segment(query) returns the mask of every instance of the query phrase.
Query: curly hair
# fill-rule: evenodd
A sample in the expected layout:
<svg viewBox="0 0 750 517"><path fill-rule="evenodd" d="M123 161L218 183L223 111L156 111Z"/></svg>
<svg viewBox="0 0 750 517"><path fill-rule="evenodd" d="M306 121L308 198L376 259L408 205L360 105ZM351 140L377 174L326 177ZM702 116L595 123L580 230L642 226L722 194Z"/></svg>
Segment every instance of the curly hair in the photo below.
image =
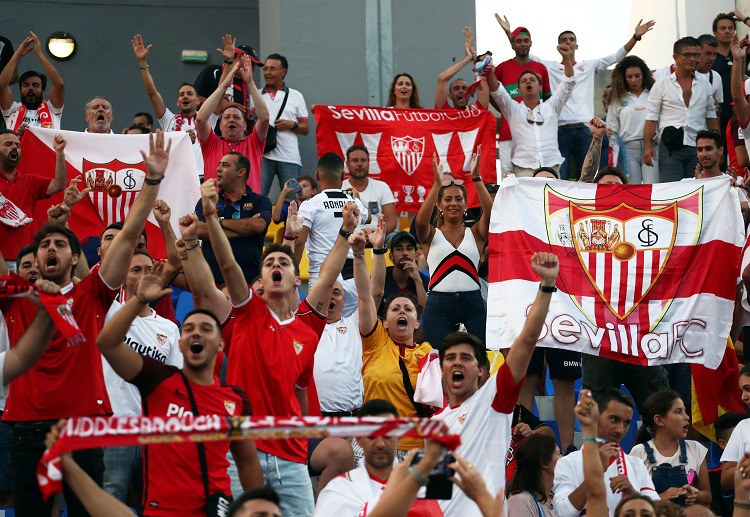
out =
<svg viewBox="0 0 750 517"><path fill-rule="evenodd" d="M409 108L422 108L419 99L417 84L411 75L407 73L400 73L395 75L390 86L388 99L386 107L393 107L396 103L395 88L397 81L400 77L406 77L412 82L412 93L409 102Z"/></svg>
<svg viewBox="0 0 750 517"><path fill-rule="evenodd" d="M626 71L630 68L640 68L643 78L642 86L643 90L647 91L651 89L654 83L653 75L647 64L641 58L634 56L627 56L620 61L612 72L612 102L618 102L630 91L625 77Z"/></svg>

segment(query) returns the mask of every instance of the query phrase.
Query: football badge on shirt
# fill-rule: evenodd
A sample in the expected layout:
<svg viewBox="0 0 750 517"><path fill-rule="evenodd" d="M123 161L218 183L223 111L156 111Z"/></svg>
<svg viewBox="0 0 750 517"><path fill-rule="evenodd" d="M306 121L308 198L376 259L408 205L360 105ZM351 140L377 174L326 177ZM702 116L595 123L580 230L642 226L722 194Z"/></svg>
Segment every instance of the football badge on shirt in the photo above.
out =
<svg viewBox="0 0 750 517"><path fill-rule="evenodd" d="M254 205L252 204L254 203L244 203L242 208L246 211L251 211Z"/></svg>
<svg viewBox="0 0 750 517"><path fill-rule="evenodd" d="M349 329L345 326L340 326L336 328L339 333L343 335L347 334L348 330Z"/></svg>
<svg viewBox="0 0 750 517"><path fill-rule="evenodd" d="M236 403L233 401L228 400L224 400L224 406L227 411L229 415L234 415L236 408Z"/></svg>
<svg viewBox="0 0 750 517"><path fill-rule="evenodd" d="M160 347L166 347L168 339L168 336L158 333L156 335L156 339Z"/></svg>
<svg viewBox="0 0 750 517"><path fill-rule="evenodd" d="M296 340L294 340L293 343L294 348L297 355L299 355L303 349L304 347L304 345Z"/></svg>
<svg viewBox="0 0 750 517"><path fill-rule="evenodd" d="M468 416L468 412L464 414L459 416L458 419L459 422L462 426Z"/></svg>

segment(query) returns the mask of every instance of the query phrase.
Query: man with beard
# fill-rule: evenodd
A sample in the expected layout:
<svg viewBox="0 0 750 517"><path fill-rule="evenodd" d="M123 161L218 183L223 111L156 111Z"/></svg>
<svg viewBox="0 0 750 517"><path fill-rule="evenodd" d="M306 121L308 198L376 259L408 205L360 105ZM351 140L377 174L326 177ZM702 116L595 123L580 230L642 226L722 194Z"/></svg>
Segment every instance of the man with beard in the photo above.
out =
<svg viewBox="0 0 750 517"><path fill-rule="evenodd" d="M373 230L377 225L378 216L382 213L385 219L386 235L396 230L398 220L396 213L395 202L393 194L387 183L369 177L370 162L368 149L364 146L354 145L349 148L346 153L346 167L349 173L349 178L342 183L342 190L352 189L356 191L359 199L368 210L371 219L367 226Z"/></svg>
<svg viewBox="0 0 750 517"><path fill-rule="evenodd" d="M720 166L724 152L724 147L720 136L717 131L704 130L699 132L696 137L696 150L699 168L696 178L701 179L721 176L727 174L721 171ZM746 226L750 215L748 204L748 199L743 189L737 187L737 192L743 217Z"/></svg>
<svg viewBox="0 0 750 517"><path fill-rule="evenodd" d="M27 173L19 174L17 167L22 157L20 139L11 129L0 130L0 190L4 203L0 211L0 252L6 260L16 259L18 249L32 241L32 228L31 224L35 203L63 190L67 180L67 172L64 151L66 142L61 135L55 135L53 143L56 158L55 175L53 179Z"/></svg>
<svg viewBox="0 0 750 517"><path fill-rule="evenodd" d="M497 65L495 69L495 77L505 88L512 99L518 102L522 102L523 98L518 84L521 73L526 70L531 70L541 78L541 100L546 101L551 95L549 76L546 66L536 61L531 60L529 56L532 42L529 30L524 27L519 27L511 32L511 46L515 53L514 57ZM506 118L502 117L499 123L500 127L498 140L499 144L499 156L502 173L512 171L511 157L512 139L511 131ZM494 99L489 100L499 112L500 108Z"/></svg>
<svg viewBox="0 0 750 517"><path fill-rule="evenodd" d="M36 478L36 466L44 451L44 438L52 422L65 417L108 415L112 413L103 377L101 356L95 344L106 314L127 274L137 239L152 208L167 166L169 146L165 150L163 134L159 131L150 143L150 153L143 157L148 174L141 191L128 214L124 226L112 243L97 273L88 275L83 281L73 284L73 270L81 257L81 246L75 234L64 226L46 225L34 236L35 256L41 278L52 281L60 286L85 341L72 346L61 333L55 332L49 347L36 366L11 384L3 420L14 423L12 444L14 464L12 475L15 480L14 494L16 514L20 516L50 515L53 500L44 501ZM15 343L36 315L37 309L25 299L7 298L0 300L0 306L7 323L10 342ZM103 469L101 448L74 453L77 462L101 486ZM65 497L69 515L88 515L74 494L66 489Z"/></svg>
<svg viewBox="0 0 750 517"><path fill-rule="evenodd" d="M217 178L216 165L224 155L231 151L240 152L250 160L251 170L248 171L247 185L255 192L261 192L261 167L266 137L269 125L269 112L264 100L253 80L251 60L246 54L238 62L234 62L230 71L221 82L216 90L208 97L199 110L195 122L197 135L201 146L204 162L204 178L208 179ZM234 105L227 106L220 114L220 137L214 132L209 121L212 114L219 104L227 88L231 84L237 70L241 74L253 103L258 118L250 134L246 134L247 124L243 111Z"/></svg>
<svg viewBox="0 0 750 517"><path fill-rule="evenodd" d="M200 144L197 140L195 130L196 113L199 105L199 100L197 91L191 83L184 83L178 88L176 106L179 111L175 115L166 105L156 86L147 62L147 57L153 45L144 46L142 35L138 34L132 40L133 51L138 61L142 79L155 114L163 131L180 131L187 132L192 139L198 174L202 177L204 166Z"/></svg>
<svg viewBox="0 0 750 517"><path fill-rule="evenodd" d="M64 104L64 83L60 74L44 54L41 43L36 35L31 31L31 36L26 38L0 74L0 108L7 127L15 131L23 130L26 126L35 127L43 127L60 129L61 120ZM33 71L24 72L19 79L20 102L14 100L10 85L21 58L34 51L45 70L46 75ZM52 84L48 101L44 100L48 76Z"/></svg>
<svg viewBox="0 0 750 517"><path fill-rule="evenodd" d="M477 102L469 105L470 97L466 95L469 86L467 82L461 78L451 81L454 76L468 64L473 64L476 54L473 44L473 34L471 28L467 27L463 33L466 39L464 48L466 56L460 61L456 62L439 74L436 89L434 105L436 109L453 109L457 110L476 109L487 109L489 100L488 89L484 81L477 91Z"/></svg>

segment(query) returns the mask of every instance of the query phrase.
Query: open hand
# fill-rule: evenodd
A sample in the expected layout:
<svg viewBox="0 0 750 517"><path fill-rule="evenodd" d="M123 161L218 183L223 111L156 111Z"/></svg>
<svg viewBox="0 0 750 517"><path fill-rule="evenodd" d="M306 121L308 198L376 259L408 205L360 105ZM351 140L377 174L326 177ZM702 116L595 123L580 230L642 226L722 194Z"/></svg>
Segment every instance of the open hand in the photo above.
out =
<svg viewBox="0 0 750 517"><path fill-rule="evenodd" d="M233 38L231 34L225 34L222 38L222 48L216 49L223 58L223 59L228 61L234 59L235 54L236 38Z"/></svg>
<svg viewBox="0 0 750 517"><path fill-rule="evenodd" d="M21 44L16 51L17 54L22 57L27 55L33 51L34 38L28 36Z"/></svg>
<svg viewBox="0 0 750 517"><path fill-rule="evenodd" d="M384 215L380 214L378 217L377 225L375 229L371 229L367 228L366 233L368 241L373 245L373 249L382 249L385 244L385 237L386 233Z"/></svg>
<svg viewBox="0 0 750 517"><path fill-rule="evenodd" d="M437 154L433 153L433 175L434 173L433 181L433 185L438 188L442 186L443 176L443 169L442 164L439 163L438 159Z"/></svg>
<svg viewBox="0 0 750 517"><path fill-rule="evenodd" d="M504 32L509 33L507 34L511 33L511 28L510 30L511 25L506 15L502 17L497 13L495 13L495 17L499 25L500 25Z"/></svg>
<svg viewBox="0 0 750 517"><path fill-rule="evenodd" d="M164 263L160 263L155 265L151 273L145 275L139 280L136 291L136 298L142 303L146 302L151 303L156 301L167 295L171 294L173 289L163 288L163 275Z"/></svg>
<svg viewBox="0 0 750 517"><path fill-rule="evenodd" d="M641 19L635 28L634 33L636 36L641 37L647 33L648 31L652 30L655 24L655 20L651 20L643 24L643 20Z"/></svg>
<svg viewBox="0 0 750 517"><path fill-rule="evenodd" d="M144 45L142 36L137 33L131 41L134 53L136 57L139 62L145 62L148 55L152 47L151 43L147 46Z"/></svg>
<svg viewBox="0 0 750 517"><path fill-rule="evenodd" d="M303 220L298 213L298 206L296 201L291 201L288 208L287 218L285 226L285 235L292 237L297 236L302 231L303 225Z"/></svg>
<svg viewBox="0 0 750 517"><path fill-rule="evenodd" d="M69 185L64 192L64 203L71 208L88 195L91 189L87 187L82 191L79 191L78 184L84 180L79 176L72 179Z"/></svg>
<svg viewBox="0 0 750 517"><path fill-rule="evenodd" d="M164 143L165 139L164 134L161 130L157 129L156 134L149 135L149 152L148 156L144 151L140 151L150 179L158 180L163 178L169 161L169 154L171 147L171 139L165 149Z"/></svg>

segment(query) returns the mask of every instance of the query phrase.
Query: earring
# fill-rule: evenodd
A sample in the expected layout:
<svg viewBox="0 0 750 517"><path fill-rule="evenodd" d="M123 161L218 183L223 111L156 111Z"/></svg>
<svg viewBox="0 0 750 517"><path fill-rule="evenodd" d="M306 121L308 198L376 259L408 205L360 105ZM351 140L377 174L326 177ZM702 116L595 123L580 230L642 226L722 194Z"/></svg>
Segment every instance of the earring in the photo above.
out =
<svg viewBox="0 0 750 517"><path fill-rule="evenodd" d="M439 217L443 217L443 213L442 211L438 211L438 213Z"/></svg>

